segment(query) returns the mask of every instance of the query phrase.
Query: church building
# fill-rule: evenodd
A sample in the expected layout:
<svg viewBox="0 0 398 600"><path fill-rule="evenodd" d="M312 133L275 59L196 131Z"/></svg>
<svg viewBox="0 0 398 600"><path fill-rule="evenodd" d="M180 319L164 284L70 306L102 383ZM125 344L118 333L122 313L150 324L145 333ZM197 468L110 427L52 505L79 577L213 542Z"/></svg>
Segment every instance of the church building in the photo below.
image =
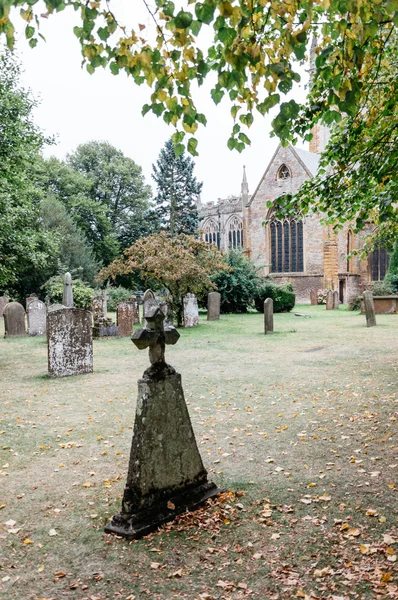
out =
<svg viewBox="0 0 398 600"><path fill-rule="evenodd" d="M292 146L285 147L279 146L267 167L254 192L250 194L244 167L240 196L219 200L215 203L199 204L200 229L204 240L226 251L230 248L241 248L259 268L263 276L270 275L276 283L291 282L298 302L309 302L311 290L327 289L338 290L340 301L346 303L353 296L372 287L372 282L382 280L388 268L388 255L384 249L376 250L364 259L346 257L350 251L361 247L366 230L356 235L349 225L345 225L336 235L330 227L321 224L319 215L311 214L280 220L273 216L274 208L267 208L267 204L285 193L294 194L304 182L316 174L321 153L327 142L328 130L321 126L316 126L308 152Z"/></svg>

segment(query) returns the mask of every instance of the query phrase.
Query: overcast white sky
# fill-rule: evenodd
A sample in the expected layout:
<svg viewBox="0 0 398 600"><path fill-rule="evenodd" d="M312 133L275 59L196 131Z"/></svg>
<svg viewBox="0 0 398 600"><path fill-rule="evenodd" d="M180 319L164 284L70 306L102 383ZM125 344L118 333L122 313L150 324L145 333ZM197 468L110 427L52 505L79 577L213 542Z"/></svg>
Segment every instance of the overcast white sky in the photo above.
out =
<svg viewBox="0 0 398 600"><path fill-rule="evenodd" d="M77 14L68 9L61 13L42 20L41 30L47 41L40 41L35 49L29 48L22 33L18 36L17 51L23 66L23 84L31 90L40 103L34 114L35 121L47 134L56 135L58 144L47 149L45 154L63 158L79 144L93 140L106 140L129 156L142 167L147 183L153 185L151 165L155 162L164 143L175 130L150 113L141 117L141 106L148 101L150 90L148 86L136 86L133 81L123 74L113 76L109 71L101 69L90 75L81 66L81 56L79 43L72 30L74 25L79 24ZM226 143L233 125L228 101L215 106L209 95L210 86L198 89L197 108L207 116L208 122L206 129L200 126L197 137L199 141L195 173L199 181L203 181L202 201L207 202L233 194L239 194L244 164L246 168L250 192L254 191L278 143L277 139L269 136L271 118L257 114L249 133L252 142L251 146L241 154L228 150ZM309 77L304 73L304 81L295 92L294 98L304 98L304 85ZM124 13L125 23L133 27L137 22L137 15ZM14 21L18 30L23 31L22 21L14 12ZM140 12L142 3L129 1L129 5ZM149 23L146 13L140 13L138 22ZM125 10L127 0L115 0Z"/></svg>

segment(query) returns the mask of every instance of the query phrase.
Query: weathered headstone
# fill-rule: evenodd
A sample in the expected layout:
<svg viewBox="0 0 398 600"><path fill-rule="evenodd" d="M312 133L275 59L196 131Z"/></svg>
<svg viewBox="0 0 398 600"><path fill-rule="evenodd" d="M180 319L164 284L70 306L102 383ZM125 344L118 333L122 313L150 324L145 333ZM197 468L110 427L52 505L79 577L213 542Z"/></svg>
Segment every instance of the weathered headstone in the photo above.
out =
<svg viewBox="0 0 398 600"><path fill-rule="evenodd" d="M273 300L272 298L267 298L264 302L264 332L265 334L269 333L273 333L274 329Z"/></svg>
<svg viewBox="0 0 398 600"><path fill-rule="evenodd" d="M68 308L63 305L58 303L54 303L56 304L53 304L48 307L48 308L49 313L51 311L58 310L66 308Z"/></svg>
<svg viewBox="0 0 398 600"><path fill-rule="evenodd" d="M9 303L9 301L8 297L4 296L0 296L0 317L3 317L4 310L5 306Z"/></svg>
<svg viewBox="0 0 398 600"><path fill-rule="evenodd" d="M163 328L164 314L155 300L153 293L148 290L144 296L144 314L146 327L135 332L131 339L139 349L149 348L150 366L138 382L138 396L128 474L120 514L115 515L105 527L105 532L120 535L129 539L141 537L156 529L159 525L174 519L176 515L196 507L219 492L218 488L209 481L198 450L185 400L181 382L181 375L165 362L165 344L176 344L180 336L173 326Z"/></svg>
<svg viewBox="0 0 398 600"><path fill-rule="evenodd" d="M326 310L332 310L334 307L334 297L332 289L327 291L326 300Z"/></svg>
<svg viewBox="0 0 398 600"><path fill-rule="evenodd" d="M199 319L197 298L194 294L188 293L184 298L184 327L187 328L199 325Z"/></svg>
<svg viewBox="0 0 398 600"><path fill-rule="evenodd" d="M48 368L49 375L53 377L61 377L93 372L92 317L91 312L87 310L79 308L61 308L61 309L49 311L47 317Z"/></svg>
<svg viewBox="0 0 398 600"><path fill-rule="evenodd" d="M102 294L101 297L97 297L93 299L92 303L93 319L94 323L93 330L93 337L96 338L104 337L117 336L119 331L117 326L112 320L112 319L104 316L104 300Z"/></svg>
<svg viewBox="0 0 398 600"><path fill-rule="evenodd" d="M107 317L107 303L108 297L106 292L106 288L103 288L101 291L102 305L102 309L103 315L106 320Z"/></svg>
<svg viewBox="0 0 398 600"><path fill-rule="evenodd" d="M312 289L310 292L310 301L311 305L318 305L318 292L316 289Z"/></svg>
<svg viewBox="0 0 398 600"><path fill-rule="evenodd" d="M160 307L165 316L164 326L172 326L173 324L173 315L172 306L171 302L167 301L166 301L159 304Z"/></svg>
<svg viewBox="0 0 398 600"><path fill-rule="evenodd" d="M74 305L73 298L72 279L71 275L68 271L64 276L64 280L63 299L62 304L67 307L73 307Z"/></svg>
<svg viewBox="0 0 398 600"><path fill-rule="evenodd" d="M208 309L207 316L207 320L216 320L220 318L220 312L221 294L217 292L210 292L208 295L208 300L207 305Z"/></svg>
<svg viewBox="0 0 398 600"><path fill-rule="evenodd" d="M363 296L364 306L366 318L366 323L367 327L376 326L376 321L374 304L373 295L371 291L364 291Z"/></svg>
<svg viewBox="0 0 398 600"><path fill-rule="evenodd" d="M5 338L26 336L25 311L23 307L20 303L16 302L11 302L6 305L3 315L4 316Z"/></svg>
<svg viewBox="0 0 398 600"><path fill-rule="evenodd" d="M333 293L333 309L338 309L339 307L340 302L339 301L339 293L336 289Z"/></svg>
<svg viewBox="0 0 398 600"><path fill-rule="evenodd" d="M132 296L132 297L128 299L128 303L129 302L133 303L135 312L134 319L134 324L140 323L139 308L138 298L136 296Z"/></svg>
<svg viewBox="0 0 398 600"><path fill-rule="evenodd" d="M28 329L28 334L31 336L44 335L46 332L46 318L47 310L45 304L41 301L36 298L29 303L29 309L27 313Z"/></svg>
<svg viewBox="0 0 398 600"><path fill-rule="evenodd" d="M136 312L136 308L132 302L128 301L124 301L117 304L117 324L119 336L128 337L126 336L131 336L135 320Z"/></svg>
<svg viewBox="0 0 398 600"><path fill-rule="evenodd" d="M30 312L29 311L29 306L31 302L38 299L36 295L32 295L28 297L25 300L26 313Z"/></svg>

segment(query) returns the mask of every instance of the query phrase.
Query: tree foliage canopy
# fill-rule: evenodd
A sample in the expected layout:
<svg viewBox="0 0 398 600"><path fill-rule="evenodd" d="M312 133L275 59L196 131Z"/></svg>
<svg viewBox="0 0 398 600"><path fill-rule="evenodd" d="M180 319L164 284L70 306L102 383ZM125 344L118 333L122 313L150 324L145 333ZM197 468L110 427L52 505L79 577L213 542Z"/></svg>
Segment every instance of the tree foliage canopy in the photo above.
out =
<svg viewBox="0 0 398 600"><path fill-rule="evenodd" d="M149 101L143 108L144 113L150 111L179 128L173 137L177 155L184 150L184 141L190 153L196 154L197 141L194 136L199 124L206 125L206 117L196 109L193 82L201 84L209 74L215 74L216 82L211 92L214 102L219 103L223 97L229 97L234 125L227 145L240 151L250 142L244 129L252 124L254 111L264 114L279 104L279 112L273 122L274 132L285 142L307 134L313 123L321 118L328 124L338 122L343 114L354 115L362 101L364 84L384 54L387 36L398 24L398 1L393 0L188 0L181 8L170 0L156 0L153 10L145 3L154 27L152 32L143 24L124 24L106 0L87 2L83 0L44 0L48 15L71 7L77 14L74 32L80 43L84 61L90 73L108 65L114 75L124 70L138 84L147 83L153 88ZM25 23L25 34L33 48L38 42L42 3L37 0L6 0L0 4L0 29L11 48L15 37L11 6L17 6ZM315 74L311 96L305 107L293 99L282 103L283 98L301 78L298 67L305 62L313 34L317 39ZM201 36L204 29L211 34Z"/></svg>

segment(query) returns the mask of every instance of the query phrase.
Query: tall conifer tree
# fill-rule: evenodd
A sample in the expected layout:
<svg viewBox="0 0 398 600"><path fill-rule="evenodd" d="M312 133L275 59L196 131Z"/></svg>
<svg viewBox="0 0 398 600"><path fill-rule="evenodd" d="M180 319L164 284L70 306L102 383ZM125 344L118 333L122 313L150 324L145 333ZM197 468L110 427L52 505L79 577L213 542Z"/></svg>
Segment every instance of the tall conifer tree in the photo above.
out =
<svg viewBox="0 0 398 600"><path fill-rule="evenodd" d="M176 157L173 143L170 138L160 152L156 165L152 165L153 171L152 176L158 186L155 198L158 215L161 221L161 225L164 230L169 231L172 236L182 233L188 234L194 234L198 228L198 222L197 197L201 191L203 183L199 183L193 174L194 162L191 158L183 153Z"/></svg>

